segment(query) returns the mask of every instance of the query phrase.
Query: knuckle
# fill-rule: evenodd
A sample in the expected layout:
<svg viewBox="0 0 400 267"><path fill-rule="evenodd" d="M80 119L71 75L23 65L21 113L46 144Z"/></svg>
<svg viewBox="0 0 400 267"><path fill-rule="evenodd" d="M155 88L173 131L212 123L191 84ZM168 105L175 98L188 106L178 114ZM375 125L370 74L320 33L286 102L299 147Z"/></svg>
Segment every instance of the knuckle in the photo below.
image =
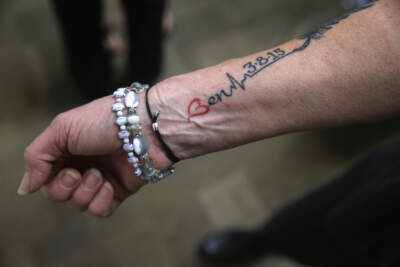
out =
<svg viewBox="0 0 400 267"><path fill-rule="evenodd" d="M52 124L57 125L61 125L65 123L67 119L68 115L67 116L66 112L63 112L59 114L53 119Z"/></svg>
<svg viewBox="0 0 400 267"><path fill-rule="evenodd" d="M57 133L62 132L66 132L64 131L68 128L70 121L70 116L67 111L62 113L58 114L53 120L51 124L51 128L52 126L56 131Z"/></svg>
<svg viewBox="0 0 400 267"><path fill-rule="evenodd" d="M25 162L29 163L30 162L31 162L34 156L34 153L31 147L32 146L28 146L24 151L24 156Z"/></svg>
<svg viewBox="0 0 400 267"><path fill-rule="evenodd" d="M64 143L68 138L69 131L71 118L67 111L62 113L58 114L53 120L51 124L55 137L56 143L62 147Z"/></svg>

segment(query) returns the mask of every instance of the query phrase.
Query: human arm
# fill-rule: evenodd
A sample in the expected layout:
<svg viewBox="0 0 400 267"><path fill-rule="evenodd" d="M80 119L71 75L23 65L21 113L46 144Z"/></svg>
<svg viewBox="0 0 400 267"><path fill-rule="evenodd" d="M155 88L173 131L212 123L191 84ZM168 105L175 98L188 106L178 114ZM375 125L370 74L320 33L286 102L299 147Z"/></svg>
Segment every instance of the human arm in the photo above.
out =
<svg viewBox="0 0 400 267"><path fill-rule="evenodd" d="M318 40L316 35L308 35L309 39L295 40L281 46L238 59L233 59L212 67L168 79L158 84L150 91L149 102L153 110L162 112L159 118L160 132L166 142L179 158L185 159L280 134L368 120L390 115L398 111L399 89L399 51L396 45L399 41L398 25L399 1L381 0L372 7L357 13L335 25ZM45 194L53 200L78 202L74 195L84 191L79 189L89 175L88 170L94 166L102 171L102 186L91 192L90 201L78 208L87 208L97 215L108 215L113 199L118 203L145 184L132 175L133 169L126 161L126 156L116 136L117 128L114 124L115 117L111 111L112 97L107 97L63 114L27 149L26 158L28 177L23 184L31 193L44 185ZM150 144L149 154L154 160L157 168L165 168L171 164L151 130L150 121L146 114L143 103L139 109L144 126L144 133ZM60 186L60 181L67 170L74 172L78 179L74 187L67 189ZM106 201L95 205L98 194L104 189L106 180L111 182L113 188ZM249 70L252 75L244 76ZM234 85L237 89L229 90Z"/></svg>
<svg viewBox="0 0 400 267"><path fill-rule="evenodd" d="M398 46L400 41L399 20L399 1L377 1L369 7L340 20L336 20L315 31L305 39L295 40L272 49L241 58L229 60L215 66L168 79L157 86L150 98L150 103L161 111L160 120L161 133L180 158L188 158L285 133L340 125L377 119L399 112L399 96L400 50ZM198 99L204 106L197 110L199 114L208 110L207 114L193 117L188 124L188 107L193 99ZM273 62L273 56L268 56L269 61L266 67L250 78L245 73L261 70L260 65L255 65L258 57L266 58L269 52L280 58ZM196 101L191 107L199 105ZM222 88L226 93L221 93ZM235 89L231 90L232 84Z"/></svg>

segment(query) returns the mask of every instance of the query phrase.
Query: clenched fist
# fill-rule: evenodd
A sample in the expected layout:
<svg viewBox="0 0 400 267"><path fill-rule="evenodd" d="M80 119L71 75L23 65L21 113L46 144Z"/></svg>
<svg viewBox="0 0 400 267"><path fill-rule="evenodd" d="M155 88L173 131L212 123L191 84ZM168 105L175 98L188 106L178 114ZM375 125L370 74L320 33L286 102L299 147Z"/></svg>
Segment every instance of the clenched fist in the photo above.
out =
<svg viewBox="0 0 400 267"><path fill-rule="evenodd" d="M23 195L34 192L41 188L45 196L53 201L64 202L80 210L88 209L94 215L102 217L111 215L123 200L140 189L146 182L135 176L133 166L127 162L127 154L122 148L122 142L117 136L119 128L115 124L116 117L111 108L114 101L113 97L109 96L97 100L85 105L58 115L46 130L27 147L25 154L26 172L17 193ZM145 109L144 94L140 94L141 102L138 111L143 128L142 132L149 144L149 155L154 161L154 166L159 169L164 169L171 165L154 134L151 129L151 123Z"/></svg>

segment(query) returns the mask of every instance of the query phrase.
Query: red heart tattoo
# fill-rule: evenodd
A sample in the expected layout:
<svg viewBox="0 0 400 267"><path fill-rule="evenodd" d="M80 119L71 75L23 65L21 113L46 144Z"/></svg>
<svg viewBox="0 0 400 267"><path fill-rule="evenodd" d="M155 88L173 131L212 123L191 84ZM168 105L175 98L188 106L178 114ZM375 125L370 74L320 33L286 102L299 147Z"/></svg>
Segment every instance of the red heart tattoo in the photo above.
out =
<svg viewBox="0 0 400 267"><path fill-rule="evenodd" d="M194 98L190 103L188 107L188 121L189 123L192 117L204 115L208 113L210 109L208 105L206 105L202 104L199 98Z"/></svg>

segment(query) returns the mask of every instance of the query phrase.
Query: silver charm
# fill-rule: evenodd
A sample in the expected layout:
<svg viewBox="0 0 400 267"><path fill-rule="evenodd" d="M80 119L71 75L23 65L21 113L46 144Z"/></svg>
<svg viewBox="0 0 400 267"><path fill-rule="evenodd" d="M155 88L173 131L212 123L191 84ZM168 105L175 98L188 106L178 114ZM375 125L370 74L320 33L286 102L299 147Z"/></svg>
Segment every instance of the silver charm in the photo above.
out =
<svg viewBox="0 0 400 267"><path fill-rule="evenodd" d="M137 155L143 155L143 154L147 153L148 149L148 145L146 140L143 136L139 136L134 138L133 143L134 150Z"/></svg>
<svg viewBox="0 0 400 267"><path fill-rule="evenodd" d="M128 108L134 108L138 106L139 104L139 98L138 96L135 92L131 91L130 91L126 94L125 99L125 106Z"/></svg>
<svg viewBox="0 0 400 267"><path fill-rule="evenodd" d="M155 132L159 131L158 123L157 122L153 122L155 123L152 123L152 127Z"/></svg>
<svg viewBox="0 0 400 267"><path fill-rule="evenodd" d="M154 176L156 174L156 170L152 167L146 167L148 168L144 168L143 171L143 176L150 177Z"/></svg>

